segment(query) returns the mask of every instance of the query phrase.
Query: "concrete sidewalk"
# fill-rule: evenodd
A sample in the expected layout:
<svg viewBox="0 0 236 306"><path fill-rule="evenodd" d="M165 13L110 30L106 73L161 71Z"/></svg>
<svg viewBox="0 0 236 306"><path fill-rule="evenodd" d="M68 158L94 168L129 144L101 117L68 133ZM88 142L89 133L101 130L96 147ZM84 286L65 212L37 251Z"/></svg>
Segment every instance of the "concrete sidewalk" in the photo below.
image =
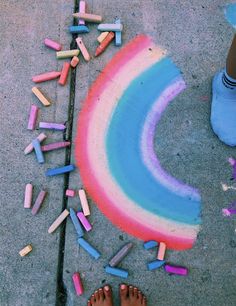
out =
<svg viewBox="0 0 236 306"><path fill-rule="evenodd" d="M119 48L111 45L103 55L85 64L82 58L77 71L65 87L60 87L55 80L38 86L54 101L50 107L44 109L31 92L31 76L47 71L61 69L62 61L57 61L54 52L44 47L43 40L47 37L60 41L65 49L69 49L72 39L67 29L73 22L71 15L79 1L45 0L34 2L27 0L17 1L12 0L0 2L1 71L0 86L1 111L0 116L1 139L0 158L1 174L0 255L0 306L75 305L84 306L94 290L107 283L113 286L115 305L119 305L117 287L122 280L105 274L103 267L114 252L129 240L135 243L132 253L122 262L122 267L130 272L127 282L140 287L147 297L149 306L195 305L204 306L236 305L235 281L236 277L236 247L235 218L224 218L220 210L236 198L234 191L222 192L220 182L231 184L231 169L227 162L228 156L235 156L235 149L224 146L213 133L209 124L212 76L224 66L226 55L234 33L225 20L223 12L225 1L217 0L213 1L135 0L131 1L123 0L118 2L114 0L87 1L90 12L101 14L106 22L112 22L116 16L120 17L125 27L123 39L125 44L138 33L150 34L156 43L166 49L182 72L188 87L166 110L156 133L156 151L164 168L173 176L199 189L202 196L202 229L194 249L184 252L168 252L167 259L171 263L188 267L191 273L185 278L167 275L164 271L147 272L146 263L154 258L156 253L143 251L142 242L129 236L113 226L90 200L93 230L87 238L103 255L99 261L95 261L78 247L73 226L68 217L66 226L49 236L47 229L65 206L79 209L78 198L66 200L63 195L66 187L78 189L82 186L78 169L69 176L46 178L44 174L45 170L62 165L70 159L74 163L73 144L71 149L47 153L45 165L38 165L33 153L25 157L23 151L28 143L39 134L39 129L33 132L27 130L28 111L31 104L40 106L40 121L67 122L73 125L64 136L61 132L45 132L48 136L48 142L75 137L77 118L88 89L99 73ZM23 208L24 188L29 181L35 186L34 199L41 188L46 188L49 194L38 215L32 216L30 211ZM80 270L86 291L82 297L76 297L72 281L72 273ZM83 36L91 55L97 46L96 39L98 32L95 25L89 25L90 33ZM26 258L20 258L18 251L30 242L34 250Z"/></svg>

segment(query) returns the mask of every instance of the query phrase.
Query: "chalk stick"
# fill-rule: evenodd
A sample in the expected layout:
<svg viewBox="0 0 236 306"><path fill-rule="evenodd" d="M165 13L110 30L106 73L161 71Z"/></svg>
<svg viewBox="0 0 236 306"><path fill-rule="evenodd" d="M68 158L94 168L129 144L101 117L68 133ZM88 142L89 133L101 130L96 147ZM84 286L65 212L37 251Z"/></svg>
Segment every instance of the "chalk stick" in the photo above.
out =
<svg viewBox="0 0 236 306"><path fill-rule="evenodd" d="M114 267L118 265L129 252L133 246L133 242L132 244L131 242L127 244L121 248L109 262L109 265L112 267Z"/></svg>
<svg viewBox="0 0 236 306"><path fill-rule="evenodd" d="M155 260L155 261L148 263L147 266L149 271L157 269L164 265L165 261L163 260Z"/></svg>
<svg viewBox="0 0 236 306"><path fill-rule="evenodd" d="M47 170L45 173L46 176L53 176L62 174L70 172L74 170L75 170L75 166L73 165L68 165L66 166L60 167Z"/></svg>
<svg viewBox="0 0 236 306"><path fill-rule="evenodd" d="M32 152L34 148L33 147L32 142L24 149L24 153L25 155L30 153ZM40 143L45 139L48 137L43 133L40 133L37 137L36 139L38 139Z"/></svg>
<svg viewBox="0 0 236 306"><path fill-rule="evenodd" d="M59 51L62 49L62 45L57 42L47 38L44 40L44 44L48 47L54 50Z"/></svg>
<svg viewBox="0 0 236 306"><path fill-rule="evenodd" d="M62 131L66 129L66 126L65 125L60 123L44 122L40 122L39 124L39 128L46 129L58 130Z"/></svg>
<svg viewBox="0 0 236 306"><path fill-rule="evenodd" d="M72 49L74 50L69 50L56 52L56 55L57 59L61 59L70 58L74 56L78 56L80 51L77 49Z"/></svg>
<svg viewBox="0 0 236 306"><path fill-rule="evenodd" d="M34 87L33 86L32 91L39 100L44 106L49 106L51 103L50 102L39 89L40 88Z"/></svg>
<svg viewBox="0 0 236 306"><path fill-rule="evenodd" d="M32 81L36 83L39 83L55 79L59 77L61 73L60 71L50 71L52 72L48 72L32 77Z"/></svg>
<svg viewBox="0 0 236 306"><path fill-rule="evenodd" d="M99 24L97 28L100 31L117 32L115 31L121 32L123 29L123 25L119 23L118 24L114 23L116 24Z"/></svg>
<svg viewBox="0 0 236 306"><path fill-rule="evenodd" d="M88 243L85 239L81 238L79 238L78 241L79 245L93 257L97 260L101 255L95 248Z"/></svg>
<svg viewBox="0 0 236 306"><path fill-rule="evenodd" d="M64 141L62 142L58 142L46 144L47 145L41 146L41 148L42 152L46 152L58 149L63 148L70 146L71 143L67 141L66 142Z"/></svg>
<svg viewBox="0 0 236 306"><path fill-rule="evenodd" d="M99 15L92 14L82 13L78 12L80 13L76 13L72 14L72 16L83 20L86 21L91 22L98 23L102 22L102 17Z"/></svg>
<svg viewBox="0 0 236 306"><path fill-rule="evenodd" d="M106 37L97 48L95 54L95 56L97 56L101 54L101 53L105 51L105 50L111 42L114 39L115 35L113 32L109 32L109 33Z"/></svg>
<svg viewBox="0 0 236 306"><path fill-rule="evenodd" d="M79 219L81 223L87 232L91 230L92 228L91 224L90 223L86 217L84 216L83 212L77 212L77 216Z"/></svg>
<svg viewBox="0 0 236 306"><path fill-rule="evenodd" d="M84 290L83 289L82 281L81 280L80 275L77 271L76 273L74 273L72 277L76 293L78 296L82 295Z"/></svg>
<svg viewBox="0 0 236 306"><path fill-rule="evenodd" d="M100 43L104 40L109 33L110 32L103 32L97 37L97 41Z"/></svg>
<svg viewBox="0 0 236 306"><path fill-rule="evenodd" d="M166 244L164 242L160 242L158 252L157 259L159 260L163 260L165 256L166 248Z"/></svg>
<svg viewBox="0 0 236 306"><path fill-rule="evenodd" d="M19 252L20 256L23 257L25 256L32 251L32 247L30 244L26 246L20 251Z"/></svg>
<svg viewBox="0 0 236 306"><path fill-rule="evenodd" d="M86 216L90 215L90 211L89 206L86 195L85 191L82 189L80 189L79 192L79 196L83 212L85 216Z"/></svg>
<svg viewBox="0 0 236 306"><path fill-rule="evenodd" d="M73 34L89 33L90 31L88 27L83 25L78 25L80 26L70 26L69 29L70 33Z"/></svg>
<svg viewBox="0 0 236 306"><path fill-rule="evenodd" d="M69 211L66 209L65 209L52 224L49 228L48 231L48 233L50 233L54 232L67 217L69 215Z"/></svg>
<svg viewBox="0 0 236 306"><path fill-rule="evenodd" d="M178 266L174 266L167 264L166 263L165 268L164 266L166 272L172 274L182 275L184 276L188 275L188 269L184 267Z"/></svg>
<svg viewBox="0 0 236 306"><path fill-rule="evenodd" d="M41 164L45 162L43 154L41 148L40 143L38 139L34 139L32 142L32 144L34 148L36 155L36 156L38 163L40 163Z"/></svg>
<svg viewBox="0 0 236 306"><path fill-rule="evenodd" d="M82 13L86 13L86 2L84 1L80 1L79 6L79 12ZM85 23L85 21L81 19L79 19L79 25L84 25Z"/></svg>
<svg viewBox="0 0 236 306"><path fill-rule="evenodd" d="M65 62L64 64L63 62L63 65L60 78L59 77L58 83L63 86L65 85L69 74L70 68L70 64L69 62Z"/></svg>
<svg viewBox="0 0 236 306"><path fill-rule="evenodd" d="M70 197L74 197L75 195L75 191L71 189L67 189L66 192L66 196Z"/></svg>
<svg viewBox="0 0 236 306"><path fill-rule="evenodd" d="M32 202L33 189L33 185L31 184L26 184L25 189L24 205L24 208L31 208Z"/></svg>
<svg viewBox="0 0 236 306"><path fill-rule="evenodd" d="M106 266L105 269L106 273L116 276L123 278L127 278L128 276L128 271L121 269L116 268L108 266Z"/></svg>
<svg viewBox="0 0 236 306"><path fill-rule="evenodd" d="M146 249L147 250L158 246L158 243L156 241L152 240L148 241L143 244L144 249Z"/></svg>
<svg viewBox="0 0 236 306"><path fill-rule="evenodd" d="M38 112L38 107L35 105L31 105L29 117L27 129L30 130L34 130L36 125L37 118Z"/></svg>
<svg viewBox="0 0 236 306"><path fill-rule="evenodd" d="M79 61L79 58L76 56L74 56L71 61L70 65L74 68L78 65Z"/></svg>
<svg viewBox="0 0 236 306"><path fill-rule="evenodd" d="M85 60L85 61L89 61L90 60L90 56L88 52L86 47L85 46L81 37L78 37L76 40L78 47L80 50Z"/></svg>
<svg viewBox="0 0 236 306"><path fill-rule="evenodd" d="M78 235L78 237L80 237L84 236L83 230L81 225L76 215L75 211L71 208L70 209L70 216L73 224Z"/></svg>
<svg viewBox="0 0 236 306"><path fill-rule="evenodd" d="M47 194L47 192L43 190L42 189L39 193L37 198L36 199L36 200L32 209L32 214L35 215L37 214L42 205L45 198Z"/></svg>
<svg viewBox="0 0 236 306"><path fill-rule="evenodd" d="M115 46L121 46L122 42L122 32L120 31L116 31L115 34ZM118 19L114 22L117 24L120 24L120 22L121 24L120 19Z"/></svg>

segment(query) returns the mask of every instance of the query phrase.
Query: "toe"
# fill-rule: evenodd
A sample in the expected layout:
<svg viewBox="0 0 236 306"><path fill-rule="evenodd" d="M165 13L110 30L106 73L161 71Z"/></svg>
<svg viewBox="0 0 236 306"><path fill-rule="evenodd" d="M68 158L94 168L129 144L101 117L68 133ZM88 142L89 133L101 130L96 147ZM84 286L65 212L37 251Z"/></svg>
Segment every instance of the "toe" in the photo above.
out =
<svg viewBox="0 0 236 306"><path fill-rule="evenodd" d="M128 286L124 284L121 284L120 289L120 293L121 299L126 299L128 295Z"/></svg>
<svg viewBox="0 0 236 306"><path fill-rule="evenodd" d="M99 293L97 289L94 294L95 296L95 300L98 301L99 301Z"/></svg>
<svg viewBox="0 0 236 306"><path fill-rule="evenodd" d="M129 296L133 297L132 296L134 295L134 290L133 286L129 286Z"/></svg>
<svg viewBox="0 0 236 306"><path fill-rule="evenodd" d="M93 294L90 299L91 304L93 305L95 302L95 298L94 294Z"/></svg>
<svg viewBox="0 0 236 306"><path fill-rule="evenodd" d="M110 286L106 285L105 287L104 285L104 290L103 291L106 299L111 298L112 293L111 290Z"/></svg>
<svg viewBox="0 0 236 306"><path fill-rule="evenodd" d="M87 306L92 306L90 299L89 301L88 299Z"/></svg>
<svg viewBox="0 0 236 306"><path fill-rule="evenodd" d="M99 299L100 301L104 301L104 295L103 288L100 288L98 291Z"/></svg>
<svg viewBox="0 0 236 306"><path fill-rule="evenodd" d="M143 306L147 306L147 300L145 296L143 296L142 306L143 304Z"/></svg>
<svg viewBox="0 0 236 306"><path fill-rule="evenodd" d="M143 296L141 291L139 289L138 294L138 299L140 299L142 301Z"/></svg>
<svg viewBox="0 0 236 306"><path fill-rule="evenodd" d="M137 300L138 296L138 291L137 287L134 287L133 293L134 291L134 296Z"/></svg>

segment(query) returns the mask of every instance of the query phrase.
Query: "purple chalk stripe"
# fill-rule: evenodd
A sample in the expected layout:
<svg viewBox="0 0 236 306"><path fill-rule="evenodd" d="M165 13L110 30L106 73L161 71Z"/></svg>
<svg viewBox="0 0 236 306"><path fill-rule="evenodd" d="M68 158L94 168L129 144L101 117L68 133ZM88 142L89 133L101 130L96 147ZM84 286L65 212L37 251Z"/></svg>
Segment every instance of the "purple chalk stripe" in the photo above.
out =
<svg viewBox="0 0 236 306"><path fill-rule="evenodd" d="M58 130L62 130L66 129L66 126L63 124L56 123L46 122L40 122L39 124L39 128L50 129Z"/></svg>
<svg viewBox="0 0 236 306"><path fill-rule="evenodd" d="M186 276L188 273L188 269L184 267L178 266L174 266L167 264L165 266L165 271L168 273L180 275L182 275Z"/></svg>

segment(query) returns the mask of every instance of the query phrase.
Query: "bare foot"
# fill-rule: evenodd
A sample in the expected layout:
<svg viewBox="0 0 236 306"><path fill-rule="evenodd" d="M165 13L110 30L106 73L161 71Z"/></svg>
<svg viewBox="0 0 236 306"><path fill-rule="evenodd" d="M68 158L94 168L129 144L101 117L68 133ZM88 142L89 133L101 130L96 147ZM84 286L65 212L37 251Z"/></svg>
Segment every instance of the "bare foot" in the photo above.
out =
<svg viewBox="0 0 236 306"><path fill-rule="evenodd" d="M93 295L91 296L90 300L88 300L87 306L111 306L113 305L112 296L112 292L110 287L106 285L106 286L95 291Z"/></svg>
<svg viewBox="0 0 236 306"><path fill-rule="evenodd" d="M120 287L120 292L121 306L147 306L147 302L146 298L142 293L137 287L129 286L122 284Z"/></svg>

